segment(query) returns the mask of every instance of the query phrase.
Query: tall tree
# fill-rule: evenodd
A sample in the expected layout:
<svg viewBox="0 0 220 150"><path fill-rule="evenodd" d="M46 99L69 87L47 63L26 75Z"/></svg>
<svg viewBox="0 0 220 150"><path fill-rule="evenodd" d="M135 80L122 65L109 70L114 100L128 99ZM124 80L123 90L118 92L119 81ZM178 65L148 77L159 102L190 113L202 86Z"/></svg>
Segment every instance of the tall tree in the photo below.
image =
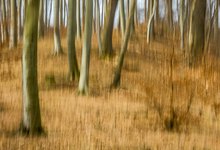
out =
<svg viewBox="0 0 220 150"><path fill-rule="evenodd" d="M95 0L97 8L96 6L96 14L97 24L96 22L97 34L98 44L99 50L99 54L101 54L102 49L101 36L100 21L100 7L99 0Z"/></svg>
<svg viewBox="0 0 220 150"><path fill-rule="evenodd" d="M3 40L7 42L9 38L8 31L8 29L6 17L6 5L5 0L1 0L1 8L2 16L2 20L3 30L2 28L3 32L2 30L3 34Z"/></svg>
<svg viewBox="0 0 220 150"><path fill-rule="evenodd" d="M218 37L219 25L218 26L219 18L219 0L216 0L215 5L215 12L214 16L215 14L214 25L215 23L214 28L214 38L216 42L218 41Z"/></svg>
<svg viewBox="0 0 220 150"><path fill-rule="evenodd" d="M79 84L79 93L82 95L87 95L89 91L89 73L90 55L91 44L92 30L93 12L93 1L91 0L86 0L86 8L85 25L85 29L83 39L82 59L81 66L81 70Z"/></svg>
<svg viewBox="0 0 220 150"><path fill-rule="evenodd" d="M136 0L131 0L131 8L129 14L129 19L127 21L126 26L126 30L125 35L122 42L121 50L120 54L116 68L114 76L113 82L111 86L114 88L118 87L120 85L121 73L123 65L124 59L127 49L130 35L132 20L134 17L134 13L136 4Z"/></svg>
<svg viewBox="0 0 220 150"><path fill-rule="evenodd" d="M166 0L166 20L168 24L169 30L171 33L173 26L173 19L172 4L172 0Z"/></svg>
<svg viewBox="0 0 220 150"><path fill-rule="evenodd" d="M79 72L77 60L76 53L75 42L76 24L76 1L74 0L68 0L68 6L69 4L68 11L68 19L67 32L67 36L68 54L69 70L69 74L70 80L78 80L79 78Z"/></svg>
<svg viewBox="0 0 220 150"><path fill-rule="evenodd" d="M103 58L104 57L112 55L113 51L112 40L113 29L114 23L115 14L118 1L119 0L113 0L109 1L110 5L107 9L107 12L106 13L104 26L102 38L102 53L100 54Z"/></svg>
<svg viewBox="0 0 220 150"><path fill-rule="evenodd" d="M10 28L10 35L9 48L11 49L17 46L17 18L16 11L17 13L16 9L17 10L16 4L16 0L11 0L11 9L10 7L11 13Z"/></svg>
<svg viewBox="0 0 220 150"><path fill-rule="evenodd" d="M179 20L180 26L180 32L181 42L180 46L182 50L184 47L184 40L185 42L184 37L184 32L186 19L186 15L185 4L185 0L180 0L180 22Z"/></svg>
<svg viewBox="0 0 220 150"><path fill-rule="evenodd" d="M38 36L39 38L44 36L44 17L43 19L44 15L44 1L42 0L40 0L39 16L38 23Z"/></svg>
<svg viewBox="0 0 220 150"><path fill-rule="evenodd" d="M151 0L149 4L151 5L148 6L150 15L149 18L147 29L147 43L150 43L150 39L151 41L154 37L154 16L155 18L157 4L157 0Z"/></svg>
<svg viewBox="0 0 220 150"><path fill-rule="evenodd" d="M21 16L22 10L21 11L22 5L22 0L18 0L18 7L17 16L18 20L17 25L17 34L18 42L21 38L22 34L22 26L21 28L22 24Z"/></svg>
<svg viewBox="0 0 220 150"><path fill-rule="evenodd" d="M59 16L60 18L59 13L59 4L60 0L54 0L54 10L53 8L54 12L54 54L57 55L62 54L63 52L61 44L60 34L59 21Z"/></svg>
<svg viewBox="0 0 220 150"><path fill-rule="evenodd" d="M124 4L124 0L120 0L120 21L122 36L124 36L125 32L125 25L126 27L125 22L125 13Z"/></svg>
<svg viewBox="0 0 220 150"><path fill-rule="evenodd" d="M76 4L77 2L76 10L77 22L76 20L77 24L77 38L79 38L80 40L81 36L81 19L80 6L80 0L77 0Z"/></svg>
<svg viewBox="0 0 220 150"><path fill-rule="evenodd" d="M206 7L206 0L193 0L192 3L190 17L190 21L189 40L189 49L191 54L190 57L190 65L194 66L200 63L201 62L201 58L204 52L205 34L205 25Z"/></svg>
<svg viewBox="0 0 220 150"><path fill-rule="evenodd" d="M21 133L30 135L34 135L42 133L41 118L40 112L39 97L38 91L37 70L37 38L38 26L39 4L39 0L28 0L27 5L26 17L24 29L24 35L22 61L22 66L23 98L23 109L21 125L20 129Z"/></svg>

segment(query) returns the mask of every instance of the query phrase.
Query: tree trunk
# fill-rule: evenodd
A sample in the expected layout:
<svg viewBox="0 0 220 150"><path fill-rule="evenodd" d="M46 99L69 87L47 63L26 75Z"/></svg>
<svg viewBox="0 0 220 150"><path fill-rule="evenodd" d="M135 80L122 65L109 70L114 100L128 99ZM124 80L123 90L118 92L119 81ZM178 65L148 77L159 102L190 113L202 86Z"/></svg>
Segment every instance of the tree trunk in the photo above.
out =
<svg viewBox="0 0 220 150"><path fill-rule="evenodd" d="M110 3L110 5L107 10L107 13L105 17L105 22L103 31L102 40L102 54L99 54L103 57L104 57L112 55L113 51L112 42L112 38L114 23L115 14L118 1L119 0L112 0L108 3Z"/></svg>
<svg viewBox="0 0 220 150"><path fill-rule="evenodd" d="M185 2L185 0L181 0L180 3L180 23L179 21L180 25L180 32L181 42L180 46L182 50L184 47L184 40L185 42L184 35L184 31L185 27L184 29L186 17Z"/></svg>
<svg viewBox="0 0 220 150"><path fill-rule="evenodd" d="M67 38L68 44L67 42L68 48L68 53L69 71L69 77L72 82L75 79L77 82L79 78L79 72L77 60L76 54L75 41L76 23L76 1L70 0L68 0L68 6L69 4L68 11L68 19L67 34Z"/></svg>
<svg viewBox="0 0 220 150"><path fill-rule="evenodd" d="M20 130L23 134L28 135L34 135L42 133L41 120L38 89L37 72L37 37L38 26L39 4L39 0L28 0L27 7L26 18L24 30L24 35L22 61L22 65L23 97L23 112L21 126Z"/></svg>
<svg viewBox="0 0 220 150"><path fill-rule="evenodd" d="M80 14L81 16L80 11L80 0L77 0L76 4L77 3L76 9L77 19L77 38L80 39L81 37L81 21Z"/></svg>
<svg viewBox="0 0 220 150"><path fill-rule="evenodd" d="M173 27L173 20L172 5L172 0L166 0L166 19L168 24L169 30L169 32L171 32Z"/></svg>
<svg viewBox="0 0 220 150"><path fill-rule="evenodd" d="M100 21L100 7L99 0L96 0L96 6L97 4L96 11L96 16L97 22L96 27L97 25L96 29L97 27L97 34L98 44L99 50L99 54L101 54L102 49L101 36Z"/></svg>
<svg viewBox="0 0 220 150"><path fill-rule="evenodd" d="M16 6L16 0L11 0L11 15L10 30L10 39L9 48L12 49L17 46L17 18L16 11L17 13L16 9L17 11Z"/></svg>
<svg viewBox="0 0 220 150"><path fill-rule="evenodd" d="M44 21L43 16L44 18L44 1L42 0L40 0L39 16L38 23L38 38L44 37Z"/></svg>
<svg viewBox="0 0 220 150"><path fill-rule="evenodd" d="M124 36L125 32L125 25L126 27L125 22L125 13L124 4L124 0L120 0L120 22L121 28L122 38Z"/></svg>
<svg viewBox="0 0 220 150"><path fill-rule="evenodd" d="M219 0L216 0L215 7L215 15L214 13L215 17L214 21L215 19L214 26L214 39L217 44L218 41L218 37L219 29L218 25L219 19L218 20L219 14L219 8L218 10L219 4Z"/></svg>
<svg viewBox="0 0 220 150"><path fill-rule="evenodd" d="M154 39L154 19L156 11L157 4L157 0L152 1L154 0L152 0L150 3L149 7L147 8L151 9L149 11L150 14L148 23L147 32L147 42L149 45L150 41L150 40Z"/></svg>
<svg viewBox="0 0 220 150"><path fill-rule="evenodd" d="M204 53L205 34L205 23L206 5L206 0L193 0L192 3L190 18L190 22L189 41L189 49L191 54L190 57L190 66L194 66L199 64L201 62L203 53Z"/></svg>
<svg viewBox="0 0 220 150"><path fill-rule="evenodd" d="M79 93L82 95L86 95L88 94L89 84L89 72L90 56L91 42L92 34L92 30L93 12L93 1L91 0L86 0L86 8L85 25L85 29L83 38L83 44L82 57L81 70L79 84Z"/></svg>
<svg viewBox="0 0 220 150"><path fill-rule="evenodd" d="M22 0L18 0L18 11L17 16L18 14L17 19L18 17L17 31L18 31L17 35L18 37L17 36L18 40L19 41L20 41L22 34L22 32L21 23L22 25L21 20L21 10Z"/></svg>
<svg viewBox="0 0 220 150"><path fill-rule="evenodd" d="M1 0L1 5L2 11L1 9L2 14L2 18L3 32L2 30L3 34L3 40L6 42L8 42L9 37L8 32L8 28L7 24L6 13L5 0Z"/></svg>
<svg viewBox="0 0 220 150"><path fill-rule="evenodd" d="M129 13L129 17L126 24L126 30L125 35L122 42L121 50L117 65L114 76L113 82L111 86L112 88L116 88L116 87L120 86L121 73L123 65L124 59L127 49L130 35L132 20L134 17L134 13L136 4L136 0L131 0L131 8Z"/></svg>
<svg viewBox="0 0 220 150"><path fill-rule="evenodd" d="M60 33L59 22L59 4L60 0L54 0L54 54L57 55L62 54L63 52L61 45Z"/></svg>

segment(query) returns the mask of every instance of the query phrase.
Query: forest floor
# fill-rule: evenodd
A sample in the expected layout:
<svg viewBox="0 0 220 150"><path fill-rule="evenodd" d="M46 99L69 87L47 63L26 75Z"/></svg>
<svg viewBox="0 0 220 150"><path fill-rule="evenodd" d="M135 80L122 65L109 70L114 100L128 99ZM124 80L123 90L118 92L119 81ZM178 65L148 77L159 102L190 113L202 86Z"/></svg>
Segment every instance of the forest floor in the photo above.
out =
<svg viewBox="0 0 220 150"><path fill-rule="evenodd" d="M173 150L177 149L216 150L220 149L220 59L215 55L210 53L206 58L206 64L195 68L189 68L183 51L179 49L178 40L166 40L158 38L148 46L146 43L146 37L143 29L140 28L130 41L123 68L120 88L115 90L110 90L110 85L113 78L114 69L120 49L120 35L115 31L114 38L114 50L116 53L114 58L107 60L99 60L96 37L94 35L91 53L90 74L89 82L90 92L89 96L78 96L77 88L78 82L70 82L67 80L68 68L66 40L64 35L62 39L62 43L65 54L61 56L52 56L53 42L52 34L39 41L38 50L38 76L40 100L42 124L47 134L47 137L25 137L9 134L18 128L21 118L22 106L21 50L23 46L19 45L14 51L3 47L0 51L0 149L4 150L17 149L38 150L49 149L53 150L60 149L120 149ZM81 42L77 40L77 56L79 65L81 61Z"/></svg>

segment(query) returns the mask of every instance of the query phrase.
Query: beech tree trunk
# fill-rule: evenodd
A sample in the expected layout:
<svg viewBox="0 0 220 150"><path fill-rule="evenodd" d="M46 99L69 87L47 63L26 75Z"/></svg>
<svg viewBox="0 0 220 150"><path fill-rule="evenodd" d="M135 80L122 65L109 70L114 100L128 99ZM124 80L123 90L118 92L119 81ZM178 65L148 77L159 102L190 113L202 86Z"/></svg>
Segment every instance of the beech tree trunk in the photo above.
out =
<svg viewBox="0 0 220 150"><path fill-rule="evenodd" d="M113 82L111 86L113 88L118 88L116 87L120 86L121 73L123 65L124 59L127 49L130 35L132 20L134 17L134 13L136 4L136 0L131 0L131 8L129 13L129 17L126 24L126 30L125 35L122 42L121 50L117 65L114 76Z"/></svg>
<svg viewBox="0 0 220 150"><path fill-rule="evenodd" d="M113 51L112 40L113 29L114 25L114 21L116 9L118 1L119 0L111 0L109 5L111 5L107 8L107 12L106 13L104 26L102 38L102 54L101 52L100 56L104 57L108 56L107 57L112 55Z"/></svg>
<svg viewBox="0 0 220 150"><path fill-rule="evenodd" d="M11 49L16 47L17 45L17 18L16 11L17 13L16 9L17 10L16 4L16 0L11 0L11 9L10 7L11 11L11 15L10 30L10 35L9 48Z"/></svg>
<svg viewBox="0 0 220 150"><path fill-rule="evenodd" d="M91 42L92 34L92 30L93 12L93 1L91 0L86 0L86 8L85 25L85 29L83 39L82 59L81 68L79 84L79 94L84 95L88 95L89 91L89 72L90 56Z"/></svg>
<svg viewBox="0 0 220 150"><path fill-rule="evenodd" d="M199 64L201 62L204 51L205 37L205 25L206 7L206 0L193 0L192 2L190 18L190 22L189 41L190 59L190 66L194 66Z"/></svg>
<svg viewBox="0 0 220 150"><path fill-rule="evenodd" d="M67 37L68 53L69 71L69 77L71 81L75 79L77 82L79 78L79 72L77 60L76 53L75 42L76 24L76 1L74 0L68 0L68 6L69 4L68 11L68 18L67 33Z"/></svg>
<svg viewBox="0 0 220 150"><path fill-rule="evenodd" d="M76 10L77 22L76 20L77 24L77 38L79 38L80 40L81 36L81 18L80 14L81 16L80 9L80 0L77 0L76 4L77 2Z"/></svg>
<svg viewBox="0 0 220 150"><path fill-rule="evenodd" d="M20 131L24 134L27 135L37 135L42 133L41 118L40 112L39 97L38 91L37 70L37 38L38 26L39 4L39 0L28 0L27 5L26 17L24 31L24 35L22 61L22 66L23 98L23 112Z"/></svg>
<svg viewBox="0 0 220 150"><path fill-rule="evenodd" d="M40 0L39 16L38 23L38 38L44 37L44 17L43 19L44 15L44 0Z"/></svg>
<svg viewBox="0 0 220 150"><path fill-rule="evenodd" d="M61 45L60 33L59 22L59 4L60 0L54 0L54 54L57 55L62 54L63 52Z"/></svg>
<svg viewBox="0 0 220 150"><path fill-rule="evenodd" d="M5 0L1 0L1 6L2 10L1 8L2 16L2 22L3 30L2 28L3 32L2 30L3 34L3 41L8 42L9 38L8 29L6 15L6 7Z"/></svg>
<svg viewBox="0 0 220 150"><path fill-rule="evenodd" d="M125 25L126 27L125 20L125 13L124 4L124 0L120 0L120 23L122 36L124 36L125 32Z"/></svg>

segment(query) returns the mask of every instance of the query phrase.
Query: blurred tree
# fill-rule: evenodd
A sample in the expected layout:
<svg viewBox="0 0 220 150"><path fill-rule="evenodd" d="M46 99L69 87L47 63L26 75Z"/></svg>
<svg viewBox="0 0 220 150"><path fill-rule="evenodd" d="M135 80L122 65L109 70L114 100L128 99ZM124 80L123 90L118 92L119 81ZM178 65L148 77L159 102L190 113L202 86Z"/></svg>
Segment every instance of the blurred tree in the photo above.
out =
<svg viewBox="0 0 220 150"><path fill-rule="evenodd" d="M79 94L83 95L87 95L89 91L89 70L90 56L91 42L92 34L92 30L93 12L93 0L86 0L86 8L85 25L85 29L83 39L82 59L81 65L79 85Z"/></svg>
<svg viewBox="0 0 220 150"><path fill-rule="evenodd" d="M37 70L37 38L38 26L39 4L39 0L28 0L27 3L26 17L24 29L24 35L22 59L22 66L23 98L23 108L22 119L20 128L20 132L23 134L28 135L37 135L42 133L41 118L40 112L39 97L38 91Z"/></svg>
<svg viewBox="0 0 220 150"><path fill-rule="evenodd" d="M117 64L116 69L114 75L113 83L112 83L111 87L114 88L118 87L120 85L121 73L123 65L124 59L127 49L130 35L132 20L134 17L135 8L136 4L136 0L131 0L131 8L129 13L129 17L126 24L126 28L125 35L122 41L121 51L120 54Z"/></svg>
<svg viewBox="0 0 220 150"><path fill-rule="evenodd" d="M39 16L38 23L38 38L44 37L44 17L43 19L44 15L44 1L42 0L40 0Z"/></svg>
<svg viewBox="0 0 220 150"><path fill-rule="evenodd" d="M79 77L79 72L77 60L76 53L75 42L76 24L76 1L74 0L68 0L68 17L67 34L67 39L68 53L69 71L69 76L71 81L75 79L76 80L78 81Z"/></svg>
<svg viewBox="0 0 220 150"><path fill-rule="evenodd" d="M53 19L54 23L54 54L57 55L62 54L63 52L61 44L60 34L59 21L59 16L60 18L59 13L59 4L60 0L54 0L54 4L53 7L54 5L53 11L54 9L54 21Z"/></svg>
<svg viewBox="0 0 220 150"><path fill-rule="evenodd" d="M204 52L205 36L205 25L206 7L206 0L193 0L192 3L191 8L190 21L189 40L189 49L191 54L190 55L190 66L194 66L199 64L200 63L202 59L200 58L202 57Z"/></svg>
<svg viewBox="0 0 220 150"><path fill-rule="evenodd" d="M17 9L16 0L11 0L11 7L10 9L11 13L10 28L10 35L9 48L12 49L16 47L17 45L17 14L16 16Z"/></svg>

